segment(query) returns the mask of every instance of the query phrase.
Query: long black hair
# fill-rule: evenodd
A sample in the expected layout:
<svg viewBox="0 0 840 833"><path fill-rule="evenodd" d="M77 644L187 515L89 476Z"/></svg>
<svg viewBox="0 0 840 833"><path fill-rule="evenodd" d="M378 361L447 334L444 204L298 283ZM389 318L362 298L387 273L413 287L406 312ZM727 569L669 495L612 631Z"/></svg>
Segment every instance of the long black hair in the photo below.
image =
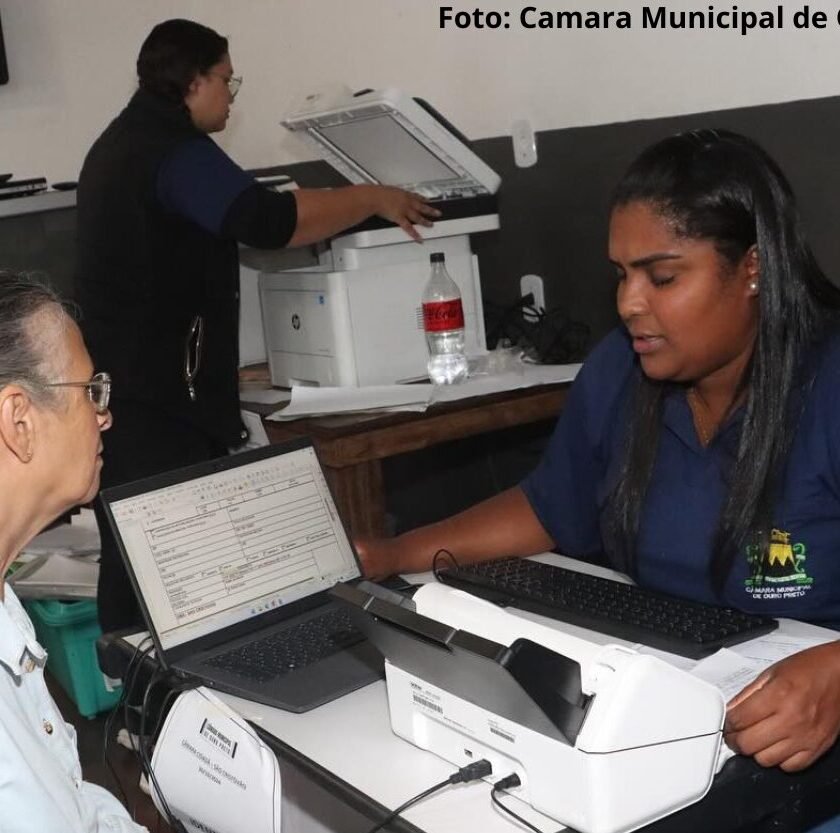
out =
<svg viewBox="0 0 840 833"><path fill-rule="evenodd" d="M137 69L139 88L175 103L182 103L192 82L198 74L204 74L228 54L228 41L212 29L196 22L183 19L171 19L158 24L150 32L141 47L137 61Z"/></svg>
<svg viewBox="0 0 840 833"><path fill-rule="evenodd" d="M751 543L766 551L773 522L776 480L783 472L798 415L790 404L808 347L820 339L840 308L840 290L825 277L805 239L791 187L773 159L752 140L725 130L701 130L672 136L648 148L632 164L613 194L612 209L641 201L669 221L679 236L710 241L729 264L736 265L755 245L759 267L759 306L757 336L753 353L738 390L746 403L739 443L728 476L728 492L713 541L710 576L714 590L720 595L739 549ZM670 384L649 379L640 370L629 420L627 453L607 506L605 536L620 568L635 573L635 548L641 511L657 455L663 398Z"/></svg>

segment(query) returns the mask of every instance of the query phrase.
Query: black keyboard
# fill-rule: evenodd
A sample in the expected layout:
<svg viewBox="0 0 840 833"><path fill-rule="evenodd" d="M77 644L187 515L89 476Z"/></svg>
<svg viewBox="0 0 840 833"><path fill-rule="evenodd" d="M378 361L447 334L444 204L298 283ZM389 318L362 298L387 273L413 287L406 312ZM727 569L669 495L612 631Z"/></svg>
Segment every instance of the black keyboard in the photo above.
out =
<svg viewBox="0 0 840 833"><path fill-rule="evenodd" d="M352 625L348 611L339 607L284 630L274 632L264 638L235 648L206 660L205 664L254 680L266 682L293 671L310 665L337 652L360 642L366 637Z"/></svg>
<svg viewBox="0 0 840 833"><path fill-rule="evenodd" d="M551 565L523 559L514 558L440 570L438 576L441 581L502 605L512 606L603 633L691 658L702 658L721 648L746 641L774 630L778 625L775 619L746 614L736 610L676 598L665 594Z"/></svg>

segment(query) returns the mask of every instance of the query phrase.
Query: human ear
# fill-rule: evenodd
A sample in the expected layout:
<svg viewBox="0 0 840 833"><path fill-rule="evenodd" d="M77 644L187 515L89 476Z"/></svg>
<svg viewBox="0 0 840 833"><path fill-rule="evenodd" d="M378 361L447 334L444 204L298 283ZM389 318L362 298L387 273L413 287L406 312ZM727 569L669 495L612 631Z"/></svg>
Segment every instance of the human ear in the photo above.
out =
<svg viewBox="0 0 840 833"><path fill-rule="evenodd" d="M190 82L184 95L184 100L185 104L189 104L190 101L195 98L200 86L201 78L201 74L196 74Z"/></svg>
<svg viewBox="0 0 840 833"><path fill-rule="evenodd" d="M32 458L34 453L35 439L34 411L30 396L23 388L15 385L10 385L0 390L0 447L4 447L22 462L29 462Z"/></svg>

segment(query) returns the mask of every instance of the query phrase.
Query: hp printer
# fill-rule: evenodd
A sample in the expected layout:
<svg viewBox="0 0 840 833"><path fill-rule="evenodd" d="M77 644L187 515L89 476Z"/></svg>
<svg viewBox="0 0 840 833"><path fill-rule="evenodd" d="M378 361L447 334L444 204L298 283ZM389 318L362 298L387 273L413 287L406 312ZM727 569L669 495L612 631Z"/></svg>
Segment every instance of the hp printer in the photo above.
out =
<svg viewBox="0 0 840 833"><path fill-rule="evenodd" d="M351 182L396 186L423 195L444 213L432 228L420 229L426 243L418 245L397 227L375 218L332 239L318 254L318 265L290 270L261 270L259 285L266 348L273 385L384 385L425 376L427 354L422 325L421 296L430 273L429 254L444 252L448 270L460 288L465 317L466 354L479 355L486 351L478 261L471 252L469 235L499 228L495 195L501 180L470 148L459 132L423 102L391 89L325 101L322 96L311 96L301 109L283 121L284 126L305 141Z"/></svg>
<svg viewBox="0 0 840 833"><path fill-rule="evenodd" d="M652 822L702 798L711 785L721 754L725 704L717 688L655 657L622 646L596 644L522 618L466 593L434 582L420 588L412 600L396 604L373 586L339 586L331 592L350 606L354 620L385 657L387 690L392 729L398 736L459 766L484 758L491 762L493 782L515 773L522 785L510 792L548 816L583 833L625 833Z"/></svg>

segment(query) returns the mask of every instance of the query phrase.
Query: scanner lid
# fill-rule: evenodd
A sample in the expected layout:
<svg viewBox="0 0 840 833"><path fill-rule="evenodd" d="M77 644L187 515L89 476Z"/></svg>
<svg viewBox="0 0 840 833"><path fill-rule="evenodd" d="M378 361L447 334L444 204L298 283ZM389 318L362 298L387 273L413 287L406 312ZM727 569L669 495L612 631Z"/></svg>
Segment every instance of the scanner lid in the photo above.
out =
<svg viewBox="0 0 840 833"><path fill-rule="evenodd" d="M353 183L396 186L419 194L430 200L466 199L494 194L499 188L501 177L472 151L466 138L426 102L408 96L393 87L379 91L345 92L336 94L317 93L307 97L302 105L281 122L285 127L300 137L324 159Z"/></svg>

